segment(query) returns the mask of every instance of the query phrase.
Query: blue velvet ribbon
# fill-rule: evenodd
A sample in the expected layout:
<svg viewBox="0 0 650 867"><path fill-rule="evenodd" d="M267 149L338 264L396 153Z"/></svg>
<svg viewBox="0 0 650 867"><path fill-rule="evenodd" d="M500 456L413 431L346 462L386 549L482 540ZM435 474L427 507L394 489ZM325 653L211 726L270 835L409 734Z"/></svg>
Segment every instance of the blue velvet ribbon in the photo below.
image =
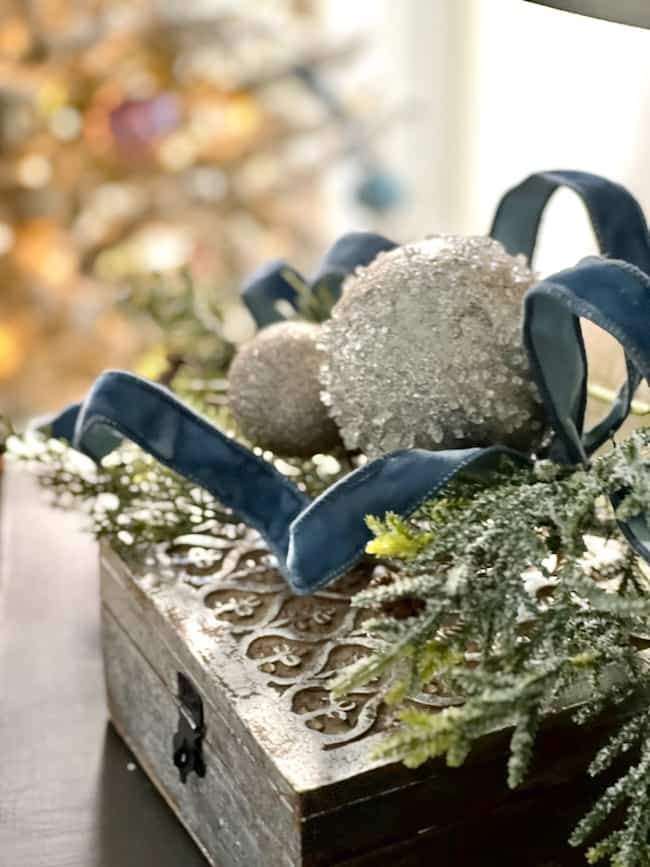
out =
<svg viewBox="0 0 650 867"><path fill-rule="evenodd" d="M343 280L356 268L370 263L379 253L397 247L395 243L376 233L355 232L346 234L339 238L326 254L312 279L308 280L283 260L273 260L260 268L244 283L242 290L242 299L253 317L259 329L287 318L282 309L282 301L295 311L299 310L299 296L294 284L298 282L303 284L307 291L315 292L320 285L326 285L334 301L339 299Z"/></svg>
<svg viewBox="0 0 650 867"><path fill-rule="evenodd" d="M126 436L169 467L203 487L259 531L269 545L292 589L301 595L316 591L349 569L360 559L371 536L363 518L369 514L382 515L389 510L405 515L444 490L447 483L463 469L483 473L506 457L522 466L531 463L528 456L499 445L448 451L402 450L389 453L348 474L311 503L286 477L183 404L169 390L122 371L108 371L99 377L85 401L67 409L50 423L50 434L67 440L98 461ZM632 395L642 378L650 379L650 247L645 219L632 196L621 187L591 174L559 171L534 175L505 195L497 211L492 232L510 252L532 256L541 215L553 191L562 185L573 189L585 203L605 258L592 257L535 285L528 292L524 303L523 339L554 437L547 454L561 463L588 463L589 455L616 431L628 414ZM627 360L627 378L606 418L586 433L584 429L587 377L587 359L579 319L589 319L611 334L622 346ZM324 279L337 293L346 274L396 245L379 235L361 234L343 236L324 259L311 286ZM261 271L244 287L244 299L261 328L283 317L276 305L279 298L295 307L298 300L283 275L289 266L276 262ZM621 525L625 537L641 555L650 561L650 533L642 515Z"/></svg>

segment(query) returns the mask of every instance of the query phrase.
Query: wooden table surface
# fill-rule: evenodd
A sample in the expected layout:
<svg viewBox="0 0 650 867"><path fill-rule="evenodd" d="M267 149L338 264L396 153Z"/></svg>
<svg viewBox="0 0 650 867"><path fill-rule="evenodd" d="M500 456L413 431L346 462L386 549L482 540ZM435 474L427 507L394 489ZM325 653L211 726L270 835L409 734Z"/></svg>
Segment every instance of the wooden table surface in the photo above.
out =
<svg viewBox="0 0 650 867"><path fill-rule="evenodd" d="M51 509L31 478L9 465L0 483L2 490L0 553L0 867L182 867L205 867L204 859L107 722L99 637L97 557L94 542L81 531L80 516Z"/></svg>

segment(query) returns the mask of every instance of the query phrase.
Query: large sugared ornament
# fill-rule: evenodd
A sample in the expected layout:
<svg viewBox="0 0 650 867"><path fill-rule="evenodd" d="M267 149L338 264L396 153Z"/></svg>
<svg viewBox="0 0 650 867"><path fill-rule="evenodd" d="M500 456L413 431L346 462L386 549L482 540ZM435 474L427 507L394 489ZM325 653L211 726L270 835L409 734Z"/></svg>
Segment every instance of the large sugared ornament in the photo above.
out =
<svg viewBox="0 0 650 867"><path fill-rule="evenodd" d="M486 237L440 235L385 252L345 281L343 292L321 334L321 343L327 359L321 370L322 397L338 425L347 449L360 449L371 457L400 448L444 449L500 443L531 451L539 444L543 431L543 415L537 391L531 382L521 336L522 300L535 278L523 259L510 256L498 242Z"/></svg>
<svg viewBox="0 0 650 867"><path fill-rule="evenodd" d="M330 417L320 397L319 369L323 361L323 355L317 344L320 329L318 325L299 321L277 323L263 330L240 349L231 366L229 376L230 393L229 400L232 411L245 436L254 444L283 456L307 456L328 451L340 444L340 437L335 423Z"/></svg>

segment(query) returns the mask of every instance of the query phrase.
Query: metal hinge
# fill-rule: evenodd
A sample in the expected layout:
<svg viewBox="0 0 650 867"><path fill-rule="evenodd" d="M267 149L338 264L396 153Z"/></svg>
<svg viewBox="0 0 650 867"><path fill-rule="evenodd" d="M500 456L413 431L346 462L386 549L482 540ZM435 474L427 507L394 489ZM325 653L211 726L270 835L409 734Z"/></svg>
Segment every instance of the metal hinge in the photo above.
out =
<svg viewBox="0 0 650 867"><path fill-rule="evenodd" d="M202 752L202 741L205 731L204 723L203 702L198 692L190 680L183 673L177 672L178 687L179 717L177 730L173 738L173 762L179 772L181 782L185 783L189 774L194 771L199 777L205 776L206 768Z"/></svg>

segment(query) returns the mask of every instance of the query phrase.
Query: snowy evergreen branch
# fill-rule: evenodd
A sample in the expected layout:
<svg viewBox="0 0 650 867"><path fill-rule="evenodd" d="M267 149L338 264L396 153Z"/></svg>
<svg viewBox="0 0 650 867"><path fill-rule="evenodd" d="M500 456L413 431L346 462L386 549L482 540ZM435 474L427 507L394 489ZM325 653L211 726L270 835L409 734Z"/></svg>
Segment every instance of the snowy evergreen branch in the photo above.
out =
<svg viewBox="0 0 650 867"><path fill-rule="evenodd" d="M364 625L379 641L377 650L339 675L332 688L339 695L382 675L386 700L399 706L400 727L383 740L376 755L401 760L412 768L431 758L443 755L451 766L461 764L478 738L498 729L512 728L507 782L513 788L524 780L533 754L536 733L545 713L580 702L572 715L576 723L585 723L609 706L622 704L633 692L648 691L650 676L638 648L646 643L650 610L650 584L648 574L621 537L616 520L650 512L650 489L646 467L650 430L644 429L594 461L592 468L567 469L542 461L530 470L504 466L483 481L461 477L449 487L445 498L429 502L407 521L390 514L382 520L370 518L369 525L377 537L368 546L369 552L387 559L393 580L373 584L352 601L374 614ZM574 833L571 844L583 845L617 806L624 805L623 825L589 850L588 859L609 858L616 867L639 867L650 862L650 712L644 704L596 756L589 772L599 774L620 755L634 756L632 766L617 783L609 788ZM435 713L415 706L409 697L428 686L463 700ZM618 502L616 514L609 501L611 494Z"/></svg>

